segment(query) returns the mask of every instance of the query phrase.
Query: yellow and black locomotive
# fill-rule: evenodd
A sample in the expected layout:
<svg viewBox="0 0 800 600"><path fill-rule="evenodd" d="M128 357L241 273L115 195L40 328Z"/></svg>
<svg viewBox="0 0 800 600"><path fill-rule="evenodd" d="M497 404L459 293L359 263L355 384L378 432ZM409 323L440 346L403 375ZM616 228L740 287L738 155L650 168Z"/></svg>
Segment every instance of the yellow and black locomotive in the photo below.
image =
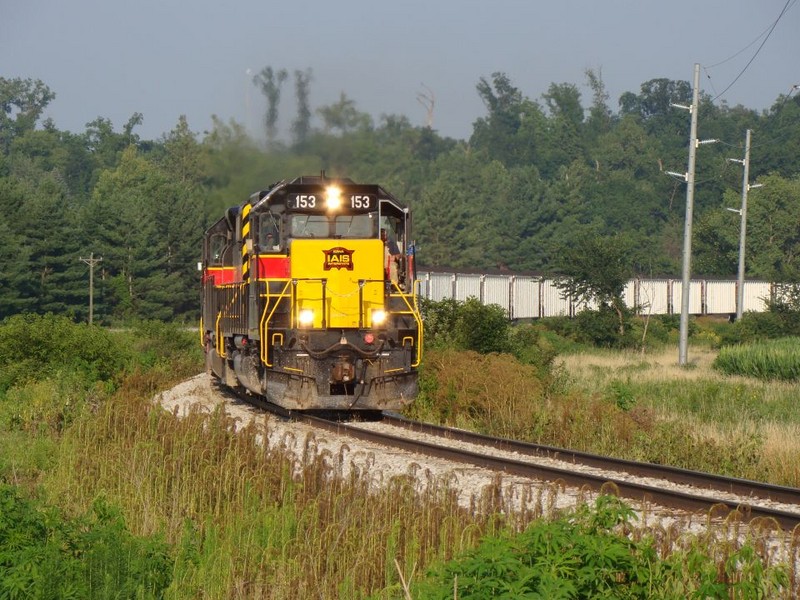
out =
<svg viewBox="0 0 800 600"><path fill-rule="evenodd" d="M205 233L203 246L201 335L206 354L206 368L226 386L242 387L288 410L374 410L399 409L413 400L417 392L417 370L422 356L422 323L417 300L410 209L380 186L357 184L348 179L330 179L323 174L282 181L252 195L244 205L232 207Z"/></svg>

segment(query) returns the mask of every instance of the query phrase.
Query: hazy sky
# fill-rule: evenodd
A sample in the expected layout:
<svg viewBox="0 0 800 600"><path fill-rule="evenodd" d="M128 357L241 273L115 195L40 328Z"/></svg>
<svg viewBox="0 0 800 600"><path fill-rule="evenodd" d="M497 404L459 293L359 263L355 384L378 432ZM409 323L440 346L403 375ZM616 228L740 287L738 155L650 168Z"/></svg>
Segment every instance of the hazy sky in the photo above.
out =
<svg viewBox="0 0 800 600"><path fill-rule="evenodd" d="M251 75L264 67L313 70L309 96L312 109L336 102L343 91L377 121L381 114L404 114L416 125L425 125L426 113L416 96L427 87L435 93L434 127L441 135L468 138L475 120L486 113L475 87L480 77L502 70L527 97L538 100L552 82L578 84L585 108L591 104L591 92L585 83L585 69L601 70L615 112L622 92L638 92L642 82L659 77L691 81L694 62L703 65L701 89L715 97L735 79L765 40L765 34L787 4L787 0L562 0L558 1L474 0L341 0L334 2L311 0L0 0L0 76L42 79L57 95L47 112L58 128L83 133L86 124L100 116L110 119L118 132L135 111L144 114L144 123L136 130L144 139L155 139L172 129L184 113L193 132L209 129L212 114L245 123L251 132L260 132L265 102ZM788 8L752 64L720 100L761 110L800 81L800 8L795 0L788 0ZM282 124L294 117L296 107L290 78L285 84L281 105Z"/></svg>

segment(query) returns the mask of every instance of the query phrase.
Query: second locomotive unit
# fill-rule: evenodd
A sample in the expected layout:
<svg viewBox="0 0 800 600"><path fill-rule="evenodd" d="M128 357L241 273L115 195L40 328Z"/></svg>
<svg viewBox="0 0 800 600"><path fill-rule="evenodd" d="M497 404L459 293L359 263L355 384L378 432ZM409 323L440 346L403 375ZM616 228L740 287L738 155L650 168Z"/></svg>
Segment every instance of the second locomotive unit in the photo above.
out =
<svg viewBox="0 0 800 600"><path fill-rule="evenodd" d="M245 204L230 208L204 235L202 267L202 313L201 332L208 370L225 385L244 388L288 410L396 410L408 404L417 395L417 371L422 355L422 320L418 308L410 209L378 185L357 184L349 179L328 179L324 174L280 182L251 196Z"/></svg>

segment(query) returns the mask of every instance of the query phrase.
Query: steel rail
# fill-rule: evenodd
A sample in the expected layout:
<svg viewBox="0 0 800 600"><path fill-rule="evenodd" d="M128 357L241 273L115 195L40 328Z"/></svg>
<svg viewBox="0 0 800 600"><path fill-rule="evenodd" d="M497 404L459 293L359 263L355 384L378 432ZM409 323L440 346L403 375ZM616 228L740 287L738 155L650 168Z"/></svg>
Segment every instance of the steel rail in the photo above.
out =
<svg viewBox="0 0 800 600"><path fill-rule="evenodd" d="M559 483L568 486L602 492L608 491L610 486L618 496L636 501L696 513L709 514L713 509L715 518L721 515L720 508L726 508L729 514L735 514L744 522L760 519L772 520L785 530L790 531L800 526L800 511L795 512L698 494L630 481L620 478L495 456L379 432L315 414L286 410L252 395L240 396L243 401L258 406L283 418L300 422L331 433L353 437L368 442L484 468L510 475ZM631 475L660 479L700 488L712 492L732 493L739 496L800 505L800 489L791 488L691 471L662 465L643 463L482 435L462 430L411 421L394 414L382 413L379 418L387 424L443 438L534 456L553 458L576 464L624 472Z"/></svg>
<svg viewBox="0 0 800 600"><path fill-rule="evenodd" d="M737 513L744 523L757 519L773 519L782 529L790 531L800 525L800 514L779 509L695 494L673 489L629 481L625 479L574 471L567 468L560 468L474 452L364 429L353 425L304 414L291 417L329 432L354 437L369 442L485 468L511 475L560 483L579 488L588 488L595 491L607 491L610 483L619 496L641 502L697 513L707 513L713 509L716 515L721 507L725 507L730 513ZM795 490L794 503L800 503L800 491ZM661 477L652 473L649 477Z"/></svg>
<svg viewBox="0 0 800 600"><path fill-rule="evenodd" d="M800 489L761 482L706 473L665 465L641 462L538 444L488 436L464 430L408 420L398 415L385 413L382 422L410 430L468 443L490 446L501 450L533 456L549 458L592 467L625 472L633 476L657 478L680 484L709 490L789 504L800 504Z"/></svg>

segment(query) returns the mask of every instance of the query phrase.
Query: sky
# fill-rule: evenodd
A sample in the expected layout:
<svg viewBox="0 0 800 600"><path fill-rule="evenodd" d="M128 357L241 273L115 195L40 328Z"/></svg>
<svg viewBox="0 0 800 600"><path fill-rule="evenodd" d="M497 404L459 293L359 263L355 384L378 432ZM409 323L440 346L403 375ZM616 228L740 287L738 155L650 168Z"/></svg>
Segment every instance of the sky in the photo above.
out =
<svg viewBox="0 0 800 600"><path fill-rule="evenodd" d="M691 82L695 62L701 65L701 89L715 97L740 77L717 101L763 111L800 81L800 6L797 0L546 0L397 0L389 3L378 0L228 0L0 0L0 77L41 79L56 95L45 113L59 129L80 133L97 117L109 118L118 132L136 111L143 114L143 124L135 129L142 139L159 139L175 127L181 114L186 116L191 130L201 134L211 128L211 115L243 124L252 135L262 136L266 100L251 79L262 68L312 71L309 100L312 110L337 102L343 92L378 123L382 114L404 115L416 126L426 125L426 110L417 98L420 93L434 96L433 126L442 136L469 139L474 121L487 113L475 88L480 79L502 71L526 97L539 101L552 83L573 83L581 90L584 107L589 108L593 95L586 83L586 69L601 73L615 113L621 93L640 91L641 83L660 77ZM285 83L280 108L281 134L286 137L296 109L291 79ZM769 36L768 31L786 6L785 11Z"/></svg>

